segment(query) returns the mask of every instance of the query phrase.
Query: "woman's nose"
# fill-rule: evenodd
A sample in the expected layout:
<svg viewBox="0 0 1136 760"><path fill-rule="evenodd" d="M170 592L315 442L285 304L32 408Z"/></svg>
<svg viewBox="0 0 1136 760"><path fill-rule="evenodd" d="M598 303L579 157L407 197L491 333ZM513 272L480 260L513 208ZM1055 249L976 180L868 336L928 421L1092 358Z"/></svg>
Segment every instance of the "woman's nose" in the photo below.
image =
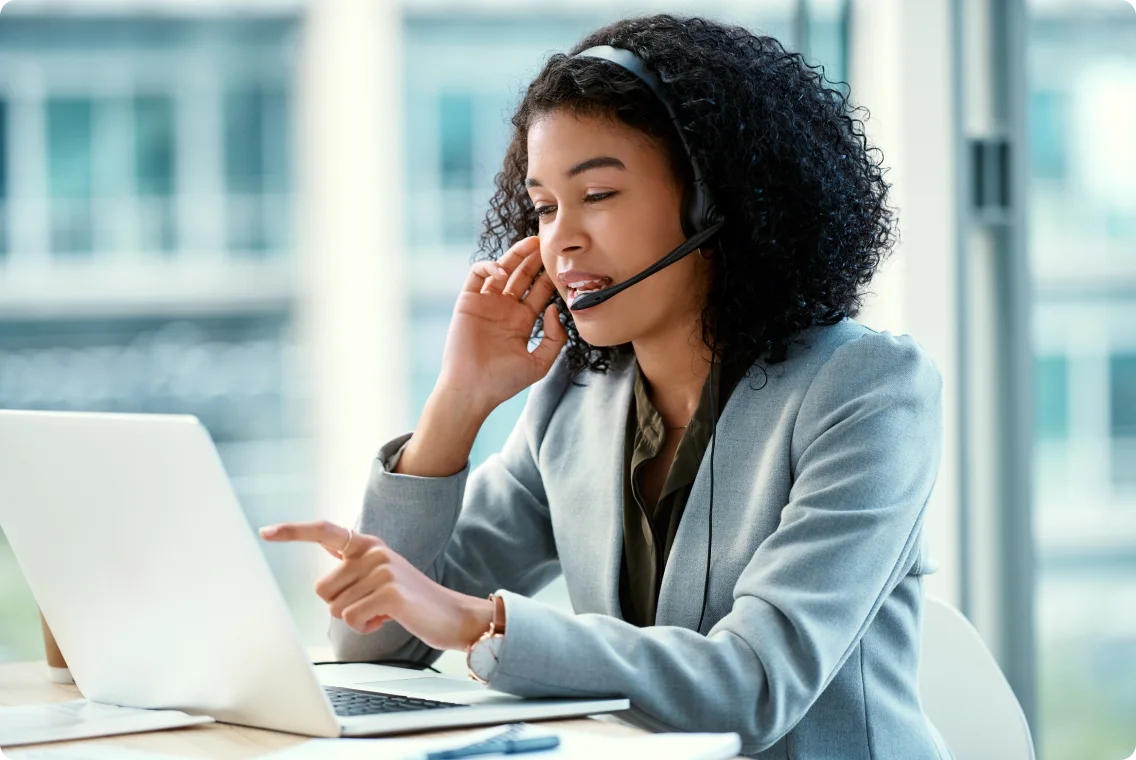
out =
<svg viewBox="0 0 1136 760"><path fill-rule="evenodd" d="M544 225L541 236L541 248L555 255L574 252L586 248L587 244L587 236L577 215L558 209L555 219L549 224Z"/></svg>

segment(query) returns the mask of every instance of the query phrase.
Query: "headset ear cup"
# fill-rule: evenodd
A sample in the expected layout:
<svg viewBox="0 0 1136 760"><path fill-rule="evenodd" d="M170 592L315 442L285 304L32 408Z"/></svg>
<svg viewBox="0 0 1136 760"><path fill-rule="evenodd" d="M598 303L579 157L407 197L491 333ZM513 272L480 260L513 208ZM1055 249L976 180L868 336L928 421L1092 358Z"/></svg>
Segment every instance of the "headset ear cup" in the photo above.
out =
<svg viewBox="0 0 1136 760"><path fill-rule="evenodd" d="M698 194L687 188L684 192L682 201L681 220L684 236L688 239L703 229L702 221L699 217L698 200Z"/></svg>
<svg viewBox="0 0 1136 760"><path fill-rule="evenodd" d="M685 236L689 238L723 220L721 214L706 192L690 186L684 192L682 205L682 223Z"/></svg>

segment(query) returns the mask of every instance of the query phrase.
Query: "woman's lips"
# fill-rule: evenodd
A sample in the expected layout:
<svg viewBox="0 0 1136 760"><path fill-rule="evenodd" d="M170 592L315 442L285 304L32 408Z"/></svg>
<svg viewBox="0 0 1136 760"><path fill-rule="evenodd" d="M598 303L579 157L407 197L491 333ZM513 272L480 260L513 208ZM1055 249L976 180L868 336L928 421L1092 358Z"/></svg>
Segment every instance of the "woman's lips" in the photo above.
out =
<svg viewBox="0 0 1136 760"><path fill-rule="evenodd" d="M569 268L562 271L557 275L557 283L567 290L566 300L570 309L577 298L582 295L609 287L614 283L613 279L603 274Z"/></svg>

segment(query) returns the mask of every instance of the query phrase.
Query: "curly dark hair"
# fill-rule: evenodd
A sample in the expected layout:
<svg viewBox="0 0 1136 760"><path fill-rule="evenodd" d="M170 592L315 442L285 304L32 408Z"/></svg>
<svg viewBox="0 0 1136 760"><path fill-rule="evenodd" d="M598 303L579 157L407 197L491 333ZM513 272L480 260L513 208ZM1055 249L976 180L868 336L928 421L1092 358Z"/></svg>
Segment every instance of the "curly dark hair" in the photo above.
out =
<svg viewBox="0 0 1136 760"><path fill-rule="evenodd" d="M525 188L528 128L539 115L561 108L581 115L611 117L646 134L665 150L678 180L690 182L689 162L665 108L635 76L605 61L571 56L597 44L632 50L658 74L673 101L691 151L696 155L726 222L716 241L711 290L702 313L702 339L720 358L774 364L785 360L788 348L809 326L834 323L859 313L861 292L896 239L892 210L885 203L889 186L855 115L842 89L827 86L823 68L808 65L801 54L787 51L777 39L706 19L665 14L622 20L593 32L567 54L553 54L526 91L511 121L514 128L474 259L495 259L522 237L537 234L538 220ZM582 340L561 296L552 297L568 335L567 360L573 374L585 368L603 373L627 346L594 347ZM538 318L533 337L543 335L543 322Z"/></svg>

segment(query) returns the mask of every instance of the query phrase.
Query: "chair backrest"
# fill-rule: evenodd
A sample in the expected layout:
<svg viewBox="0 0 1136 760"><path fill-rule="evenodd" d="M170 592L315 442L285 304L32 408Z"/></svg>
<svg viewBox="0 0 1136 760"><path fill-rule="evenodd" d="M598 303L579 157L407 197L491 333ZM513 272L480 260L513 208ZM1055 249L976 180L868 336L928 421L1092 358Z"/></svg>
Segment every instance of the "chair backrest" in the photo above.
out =
<svg viewBox="0 0 1136 760"><path fill-rule="evenodd" d="M972 624L956 609L942 600L929 595L925 599L919 683L924 712L945 740L957 760L1036 760L1029 727L1019 703L996 661Z"/></svg>

